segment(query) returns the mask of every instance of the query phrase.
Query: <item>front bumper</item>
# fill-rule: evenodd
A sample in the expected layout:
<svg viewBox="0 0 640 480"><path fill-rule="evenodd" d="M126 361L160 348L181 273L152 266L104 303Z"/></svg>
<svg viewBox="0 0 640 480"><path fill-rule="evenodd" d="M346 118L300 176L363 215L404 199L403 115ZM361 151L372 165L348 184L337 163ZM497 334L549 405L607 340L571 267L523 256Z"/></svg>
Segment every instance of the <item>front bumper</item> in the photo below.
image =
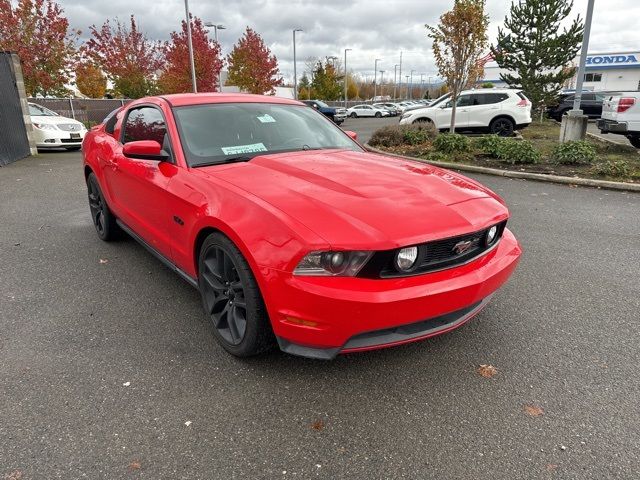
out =
<svg viewBox="0 0 640 480"><path fill-rule="evenodd" d="M83 130L75 132L71 132L59 130L53 130L39 129L34 126L34 135L37 148L41 149L46 148L54 148L77 147L81 146L87 131Z"/></svg>
<svg viewBox="0 0 640 480"><path fill-rule="evenodd" d="M619 122L602 118L598 119L596 123L599 130L603 133L617 133L626 134L628 130L627 122Z"/></svg>
<svg viewBox="0 0 640 480"><path fill-rule="evenodd" d="M331 359L338 354L387 347L418 340L441 334L461 326L478 313L495 291L505 283L517 265L521 252L520 246L508 228L496 248L485 255L465 265L447 270L409 277L390 279L375 279L332 277L302 277L271 269L262 270L272 295L264 295L274 332L283 351L309 357Z"/></svg>

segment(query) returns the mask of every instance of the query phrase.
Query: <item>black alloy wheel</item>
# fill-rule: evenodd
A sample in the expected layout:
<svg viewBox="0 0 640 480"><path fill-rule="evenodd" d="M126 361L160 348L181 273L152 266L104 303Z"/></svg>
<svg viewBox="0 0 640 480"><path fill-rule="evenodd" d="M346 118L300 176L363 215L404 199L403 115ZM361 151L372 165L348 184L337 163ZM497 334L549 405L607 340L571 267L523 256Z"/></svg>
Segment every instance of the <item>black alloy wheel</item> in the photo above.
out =
<svg viewBox="0 0 640 480"><path fill-rule="evenodd" d="M502 117L495 119L491 122L490 129L491 133L503 137L508 137L512 135L515 129L515 126L512 120L508 118Z"/></svg>
<svg viewBox="0 0 640 480"><path fill-rule="evenodd" d="M351 118L357 118L357 114L356 112L352 112L350 115Z"/></svg>
<svg viewBox="0 0 640 480"><path fill-rule="evenodd" d="M99 238L105 241L109 241L118 237L120 230L116 222L115 216L111 212L105 200L94 173L90 173L87 179L88 199L92 220Z"/></svg>
<svg viewBox="0 0 640 480"><path fill-rule="evenodd" d="M204 242L199 254L199 286L205 311L213 328L214 334L219 343L231 354L243 357L257 354L271 348L274 339L267 313L256 281L247 262L234 244L226 237L219 233L212 233Z"/></svg>

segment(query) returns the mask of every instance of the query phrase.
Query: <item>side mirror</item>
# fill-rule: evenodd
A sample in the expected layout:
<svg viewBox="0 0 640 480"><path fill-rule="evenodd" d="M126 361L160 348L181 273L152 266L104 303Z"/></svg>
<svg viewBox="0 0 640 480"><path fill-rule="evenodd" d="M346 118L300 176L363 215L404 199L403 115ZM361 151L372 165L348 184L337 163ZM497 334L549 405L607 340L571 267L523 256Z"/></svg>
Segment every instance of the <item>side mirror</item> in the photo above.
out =
<svg viewBox="0 0 640 480"><path fill-rule="evenodd" d="M148 160L165 161L169 159L169 155L163 150L158 142L153 140L139 140L125 143L123 147L123 156L130 158L143 159Z"/></svg>
<svg viewBox="0 0 640 480"><path fill-rule="evenodd" d="M345 131L345 132L352 140L357 141L357 133L353 131Z"/></svg>

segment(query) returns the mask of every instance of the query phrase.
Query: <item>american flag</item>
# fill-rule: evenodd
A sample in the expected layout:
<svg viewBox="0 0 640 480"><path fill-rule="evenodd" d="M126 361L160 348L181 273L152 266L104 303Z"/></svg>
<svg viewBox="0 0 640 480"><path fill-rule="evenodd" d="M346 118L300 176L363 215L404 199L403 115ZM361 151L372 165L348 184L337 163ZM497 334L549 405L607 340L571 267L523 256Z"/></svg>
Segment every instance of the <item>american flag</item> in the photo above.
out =
<svg viewBox="0 0 640 480"><path fill-rule="evenodd" d="M483 66L487 63L491 61L495 60L495 58L492 52L489 52L488 54L478 59L477 64Z"/></svg>

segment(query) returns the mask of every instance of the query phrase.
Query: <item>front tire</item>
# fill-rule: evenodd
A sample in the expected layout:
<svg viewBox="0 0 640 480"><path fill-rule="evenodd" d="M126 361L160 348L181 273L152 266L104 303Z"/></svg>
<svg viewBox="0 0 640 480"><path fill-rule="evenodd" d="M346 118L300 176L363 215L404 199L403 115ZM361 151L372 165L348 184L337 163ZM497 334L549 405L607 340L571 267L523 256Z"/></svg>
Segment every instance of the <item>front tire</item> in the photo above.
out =
<svg viewBox="0 0 640 480"><path fill-rule="evenodd" d="M357 118L357 114L356 112L352 112L349 116L352 118Z"/></svg>
<svg viewBox="0 0 640 480"><path fill-rule="evenodd" d="M90 210L93 223L99 238L104 241L111 241L120 237L121 231L120 227L116 224L116 218L107 205L95 174L92 171L87 178L88 197Z"/></svg>
<svg viewBox="0 0 640 480"><path fill-rule="evenodd" d="M381 112L376 112L375 115L376 118L381 118L382 115Z"/></svg>
<svg viewBox="0 0 640 480"><path fill-rule="evenodd" d="M492 120L489 126L490 133L503 137L507 137L512 136L515 129L515 125L512 119L504 117L499 117Z"/></svg>
<svg viewBox="0 0 640 480"><path fill-rule="evenodd" d="M199 276L198 281L205 312L211 323L215 338L226 351L237 357L246 357L255 355L270 349L274 343L274 338L262 296L254 276L246 260L236 246L225 236L220 233L213 233L206 238L200 251L198 263Z"/></svg>

